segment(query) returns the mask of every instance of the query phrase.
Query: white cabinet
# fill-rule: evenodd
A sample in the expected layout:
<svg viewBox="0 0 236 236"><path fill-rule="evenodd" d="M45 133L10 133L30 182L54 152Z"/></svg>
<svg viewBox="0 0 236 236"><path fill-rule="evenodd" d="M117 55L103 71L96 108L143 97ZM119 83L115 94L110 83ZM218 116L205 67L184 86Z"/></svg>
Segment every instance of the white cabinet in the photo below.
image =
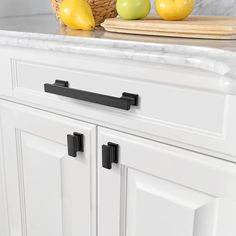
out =
<svg viewBox="0 0 236 236"><path fill-rule="evenodd" d="M2 132L4 147L4 157L6 178L9 221L11 236L76 236L80 235L87 236L91 236L96 225L95 214L96 189L95 184L96 153L95 126L26 107L20 105L1 102L1 118ZM84 140L84 152L78 152L76 159L67 155L67 135L77 132L83 134ZM1 231L0 236L6 236Z"/></svg>
<svg viewBox="0 0 236 236"><path fill-rule="evenodd" d="M103 128L99 128L98 171L98 236L147 236L223 236L232 236L236 235L236 226L235 222L236 214L236 166L230 163L166 145L154 142ZM114 144L118 144L118 163L112 163L111 169L107 169L102 166L102 163L107 163L105 152L102 152L102 147L106 149L110 142ZM111 151L108 156L112 157L115 153Z"/></svg>
<svg viewBox="0 0 236 236"><path fill-rule="evenodd" d="M3 46L0 50L1 82L0 93L0 236L236 236L236 166L235 161L236 151L235 138L236 96L228 94L222 86L222 75L193 68L181 67L172 65L141 62L104 57L92 57L81 54L72 54ZM67 136L75 133L83 134L84 142L83 152L78 152L76 157L69 156L67 148L75 143L68 142ZM81 52L88 51L81 44ZM132 104L130 109L123 104ZM136 98L132 103L130 97ZM54 90L48 91L48 86Z"/></svg>

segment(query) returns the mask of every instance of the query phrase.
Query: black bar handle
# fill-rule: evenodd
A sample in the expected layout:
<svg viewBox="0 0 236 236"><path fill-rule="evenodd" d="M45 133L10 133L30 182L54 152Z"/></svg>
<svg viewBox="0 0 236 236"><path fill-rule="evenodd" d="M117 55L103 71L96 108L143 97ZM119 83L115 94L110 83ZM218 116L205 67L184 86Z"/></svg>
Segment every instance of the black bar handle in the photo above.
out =
<svg viewBox="0 0 236 236"><path fill-rule="evenodd" d="M119 145L114 143L109 142L107 145L102 145L102 167L108 169L112 169L112 163L118 163L118 151Z"/></svg>
<svg viewBox="0 0 236 236"><path fill-rule="evenodd" d="M76 132L74 132L73 135L69 134L67 136L68 153L69 156L75 157L77 156L77 152L84 152L83 136L84 135Z"/></svg>
<svg viewBox="0 0 236 236"><path fill-rule="evenodd" d="M136 94L126 93L124 92L120 98L110 96L86 91L69 88L69 84L68 81L66 81L56 80L54 84L47 84L49 83L44 84L44 90L45 92L63 96L76 99L107 106L125 110L130 110L131 106L131 105L136 106L138 105L138 97L140 97Z"/></svg>

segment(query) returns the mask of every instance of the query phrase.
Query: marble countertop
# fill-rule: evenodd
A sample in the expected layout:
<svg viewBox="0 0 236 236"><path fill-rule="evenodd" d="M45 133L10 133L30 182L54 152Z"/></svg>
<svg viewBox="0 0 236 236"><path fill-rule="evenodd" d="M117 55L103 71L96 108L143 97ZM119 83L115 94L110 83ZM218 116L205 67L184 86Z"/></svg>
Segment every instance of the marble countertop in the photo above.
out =
<svg viewBox="0 0 236 236"><path fill-rule="evenodd" d="M94 31L90 32L84 31L73 31L59 25L57 21L53 15L40 15L36 16L4 18L0 18L0 45L14 46L39 49L44 50L79 54L124 59L166 64L196 68L216 73L223 77L220 85L222 90L227 93L236 94L236 40L208 40L192 39L144 36L120 34L105 32L102 28L98 28Z"/></svg>
<svg viewBox="0 0 236 236"><path fill-rule="evenodd" d="M53 15L35 15L37 16L16 17L12 17L0 18L0 32L3 34L24 36L28 36L30 38L47 38L47 34L49 39L58 39L59 35L61 39L64 36L68 36L67 38L69 41L69 37L78 36L75 38L71 38L71 42L79 42L81 38L94 39L107 39L119 41L121 40L138 42L147 43L153 43L178 45L199 46L216 48L221 49L232 50L236 52L236 40L209 40L177 38L150 36L132 35L106 32L102 28L98 28L94 31L87 31L71 30L61 26Z"/></svg>

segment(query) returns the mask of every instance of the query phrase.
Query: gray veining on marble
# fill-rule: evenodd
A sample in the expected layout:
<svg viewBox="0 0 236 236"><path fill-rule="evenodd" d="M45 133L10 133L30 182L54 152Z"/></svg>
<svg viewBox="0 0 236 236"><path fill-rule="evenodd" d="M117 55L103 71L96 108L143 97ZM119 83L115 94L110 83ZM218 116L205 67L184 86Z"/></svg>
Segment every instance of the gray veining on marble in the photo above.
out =
<svg viewBox="0 0 236 236"><path fill-rule="evenodd" d="M195 0L195 6L193 14L198 15L221 15L232 16L236 16L236 0ZM154 4L155 0L151 0L153 5L151 15L156 14Z"/></svg>
<svg viewBox="0 0 236 236"><path fill-rule="evenodd" d="M215 73L215 76L222 78L222 83L217 85L225 93L236 94L236 41L202 40L179 39L175 38L126 35L106 32L100 28L92 32L84 31L73 31L60 27L53 16L49 15L31 17L0 19L0 45L13 47L13 46L58 52L71 53L81 55L102 57L111 58L122 60L126 60L141 61L147 63L153 63L180 66L200 69L206 71Z"/></svg>
<svg viewBox="0 0 236 236"><path fill-rule="evenodd" d="M194 14L201 15L219 15L232 16L236 16L236 0L196 0L194 12Z"/></svg>

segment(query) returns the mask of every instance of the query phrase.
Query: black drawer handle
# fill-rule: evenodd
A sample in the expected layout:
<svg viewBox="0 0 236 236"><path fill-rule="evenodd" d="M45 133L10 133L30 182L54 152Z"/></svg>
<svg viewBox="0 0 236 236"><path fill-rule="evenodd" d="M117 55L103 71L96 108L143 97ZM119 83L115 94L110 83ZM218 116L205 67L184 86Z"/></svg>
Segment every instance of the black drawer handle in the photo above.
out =
<svg viewBox="0 0 236 236"><path fill-rule="evenodd" d="M44 84L44 88L45 92L63 96L89 102L108 106L125 110L130 110L131 106L131 105L136 106L138 105L138 95L135 94L125 93L122 94L122 97L119 98L90 92L86 91L69 88L69 84L68 81L66 81L56 80L54 84L47 84L49 83Z"/></svg>
<svg viewBox="0 0 236 236"><path fill-rule="evenodd" d="M102 145L102 164L103 168L110 169L112 169L112 163L118 164L118 151L119 145L114 143L109 142L107 145Z"/></svg>
<svg viewBox="0 0 236 236"><path fill-rule="evenodd" d="M77 152L84 152L84 141L83 143L84 138L83 134L82 134L75 132L74 131L73 135L69 134L67 136L68 153L69 156L75 157L77 156Z"/></svg>

